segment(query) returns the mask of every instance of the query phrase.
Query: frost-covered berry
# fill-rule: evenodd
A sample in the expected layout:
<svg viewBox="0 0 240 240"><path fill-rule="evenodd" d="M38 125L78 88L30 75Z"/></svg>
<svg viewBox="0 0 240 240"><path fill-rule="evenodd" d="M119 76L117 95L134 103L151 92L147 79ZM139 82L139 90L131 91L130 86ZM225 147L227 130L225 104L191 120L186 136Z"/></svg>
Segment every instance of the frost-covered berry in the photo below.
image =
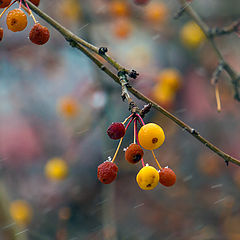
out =
<svg viewBox="0 0 240 240"><path fill-rule="evenodd" d="M154 167L150 166L146 166L142 168L137 175L136 179L138 184L141 189L146 190L151 190L155 188L158 184L159 180L159 174L157 170Z"/></svg>
<svg viewBox="0 0 240 240"><path fill-rule="evenodd" d="M125 129L124 125L120 122L114 122L116 123L112 123L109 127L107 131L108 136L112 139L116 140L122 138L125 134Z"/></svg>
<svg viewBox="0 0 240 240"><path fill-rule="evenodd" d="M105 184L109 184L115 180L117 176L118 168L116 164L110 161L106 161L104 162L98 166L97 175L98 179L103 183Z"/></svg>
<svg viewBox="0 0 240 240"><path fill-rule="evenodd" d="M132 143L132 145L131 143L125 152L125 159L130 163L134 164L139 162L142 158L144 154L144 153L141 147L138 145L134 143Z"/></svg>
<svg viewBox="0 0 240 240"><path fill-rule="evenodd" d="M0 27L0 42L3 38L3 34L4 34L3 28Z"/></svg>
<svg viewBox="0 0 240 240"><path fill-rule="evenodd" d="M159 173L159 182L163 185L168 187L174 185L176 181L176 175L173 170L167 167L163 168Z"/></svg>
<svg viewBox="0 0 240 240"><path fill-rule="evenodd" d="M42 45L46 43L49 39L50 35L48 28L43 26L39 23L35 23L35 24L31 30L29 34L29 39L34 43L38 45Z"/></svg>

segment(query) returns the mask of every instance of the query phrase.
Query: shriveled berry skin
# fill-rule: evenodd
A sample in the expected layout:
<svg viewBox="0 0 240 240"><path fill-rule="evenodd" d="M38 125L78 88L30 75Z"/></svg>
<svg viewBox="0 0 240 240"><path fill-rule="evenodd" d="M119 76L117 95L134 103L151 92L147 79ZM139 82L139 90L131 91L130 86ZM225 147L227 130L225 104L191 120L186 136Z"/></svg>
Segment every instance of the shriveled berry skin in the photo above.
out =
<svg viewBox="0 0 240 240"><path fill-rule="evenodd" d="M41 25L42 24L36 23L35 24L31 30L29 34L29 39L34 43L38 45L42 45L46 43L49 39L50 35L48 28Z"/></svg>
<svg viewBox="0 0 240 240"><path fill-rule="evenodd" d="M108 136L112 139L116 140L122 138L125 134L125 129L124 125L120 122L114 122L116 123L112 123L109 127L107 131Z"/></svg>
<svg viewBox="0 0 240 240"><path fill-rule="evenodd" d="M30 0L30 3L31 1L34 5L39 6L40 0Z"/></svg>
<svg viewBox="0 0 240 240"><path fill-rule="evenodd" d="M3 30L4 29L0 27L0 42L3 38L3 34L4 34Z"/></svg>
<svg viewBox="0 0 240 240"><path fill-rule="evenodd" d="M132 143L132 145L131 143L125 152L125 159L130 163L135 164L139 162L142 158L144 154L144 153L141 147L138 145L134 143Z"/></svg>
<svg viewBox="0 0 240 240"><path fill-rule="evenodd" d="M11 0L0 0L0 8L4 8L8 6L11 2Z"/></svg>
<svg viewBox="0 0 240 240"><path fill-rule="evenodd" d="M16 32L21 31L25 29L27 25L27 17L25 13L20 9L14 9L10 11L7 16L6 21L9 30Z"/></svg>
<svg viewBox="0 0 240 240"><path fill-rule="evenodd" d="M105 184L109 184L115 180L117 176L118 168L116 164L110 161L106 161L104 162L98 166L97 175L98 179L103 183Z"/></svg>
<svg viewBox="0 0 240 240"><path fill-rule="evenodd" d="M175 184L176 180L176 175L172 169L166 167L162 169L159 173L159 182L163 185L167 187L169 187Z"/></svg>

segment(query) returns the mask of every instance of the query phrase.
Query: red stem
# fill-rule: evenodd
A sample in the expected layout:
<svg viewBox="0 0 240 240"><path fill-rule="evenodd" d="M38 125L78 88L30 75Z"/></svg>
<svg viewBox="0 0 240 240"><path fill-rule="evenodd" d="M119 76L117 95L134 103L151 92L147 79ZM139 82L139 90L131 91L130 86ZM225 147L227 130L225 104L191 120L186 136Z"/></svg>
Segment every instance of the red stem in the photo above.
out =
<svg viewBox="0 0 240 240"><path fill-rule="evenodd" d="M132 117L125 128L125 132L127 130L130 124L133 120L133 119Z"/></svg>
<svg viewBox="0 0 240 240"><path fill-rule="evenodd" d="M145 124L142 118L139 114L135 114L139 117L137 118L140 119L142 125L146 125Z"/></svg>
<svg viewBox="0 0 240 240"><path fill-rule="evenodd" d="M136 128L134 128L134 130L135 131L137 144L140 146L139 140L138 139L137 126L137 119L140 120L138 118L134 120L134 127L136 126ZM145 168L145 164L143 158L141 160L143 168L144 166Z"/></svg>

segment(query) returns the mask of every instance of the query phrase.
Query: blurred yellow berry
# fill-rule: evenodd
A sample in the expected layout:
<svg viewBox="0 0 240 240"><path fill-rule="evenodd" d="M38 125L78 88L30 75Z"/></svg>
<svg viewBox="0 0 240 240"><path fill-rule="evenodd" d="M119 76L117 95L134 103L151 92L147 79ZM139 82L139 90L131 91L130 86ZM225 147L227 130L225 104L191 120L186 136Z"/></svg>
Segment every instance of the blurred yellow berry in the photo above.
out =
<svg viewBox="0 0 240 240"><path fill-rule="evenodd" d="M144 190L151 190L155 188L158 184L159 180L159 173L154 167L150 166L145 166L139 171L136 177L136 180L140 188Z"/></svg>
<svg viewBox="0 0 240 240"><path fill-rule="evenodd" d="M66 178L68 174L68 167L66 161L60 158L51 158L47 163L45 167L45 173L46 177L52 180L62 180Z"/></svg>
<svg viewBox="0 0 240 240"><path fill-rule="evenodd" d="M163 129L158 125L154 123L149 123L143 126L142 126L138 133L138 137L140 145L144 148L150 150L156 149L162 145L165 139L165 137Z"/></svg>
<svg viewBox="0 0 240 240"><path fill-rule="evenodd" d="M60 5L59 3L59 7L58 11L61 15L65 19L73 21L78 21L81 16L81 8L78 0L69 0L67 1L62 1Z"/></svg>
<svg viewBox="0 0 240 240"><path fill-rule="evenodd" d="M180 72L176 69L172 68L168 68L163 70L162 70L157 77L158 82L161 82L161 84L165 85L171 89L173 91L178 91L181 85L181 76Z"/></svg>
<svg viewBox="0 0 240 240"><path fill-rule="evenodd" d="M168 85L162 84L160 81L159 84L158 82L154 88L153 88L152 92L152 96L154 100L155 101L163 106L168 108L169 107L172 105L175 99L176 95L175 91L173 91Z"/></svg>
<svg viewBox="0 0 240 240"><path fill-rule="evenodd" d="M13 201L10 205L10 214L13 220L17 223L21 225L25 225L29 224L32 218L33 212L32 208L29 204L29 203L23 200L15 200L17 201Z"/></svg>
<svg viewBox="0 0 240 240"><path fill-rule="evenodd" d="M59 113L65 117L70 117L68 118L76 117L79 111L79 106L76 100L71 97L64 97L59 100L58 107Z"/></svg>
<svg viewBox="0 0 240 240"><path fill-rule="evenodd" d="M124 17L128 15L129 13L129 8L126 2L127 1L119 0L115 0L110 3L110 10L111 14L115 17L117 16L118 17Z"/></svg>
<svg viewBox="0 0 240 240"><path fill-rule="evenodd" d="M162 3L153 2L146 6L144 14L145 14L146 21L147 20L153 23L161 23L165 21L167 16L168 12L167 6L165 4L161 2Z"/></svg>
<svg viewBox="0 0 240 240"><path fill-rule="evenodd" d="M195 22L191 21L189 21L183 26L180 32L180 38L184 46L188 47L189 48L197 48L206 38L205 34L204 33L201 29Z"/></svg>

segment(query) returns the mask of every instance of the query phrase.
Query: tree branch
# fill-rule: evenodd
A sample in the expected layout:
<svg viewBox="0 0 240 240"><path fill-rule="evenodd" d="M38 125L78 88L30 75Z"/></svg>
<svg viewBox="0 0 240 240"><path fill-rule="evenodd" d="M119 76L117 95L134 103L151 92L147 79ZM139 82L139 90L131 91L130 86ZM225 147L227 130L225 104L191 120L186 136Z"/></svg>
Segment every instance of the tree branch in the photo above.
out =
<svg viewBox="0 0 240 240"><path fill-rule="evenodd" d="M132 93L135 97L149 104L148 109L151 105L158 111L174 122L183 129L185 130L211 150L217 154L224 159L226 163L231 162L235 164L240 166L240 161L233 157L225 153L200 135L196 130L192 128L182 121L160 106L148 98L140 92L134 88L129 85L124 85L124 91L126 91L125 86L128 91ZM118 76L115 74L107 67L100 61L86 48L86 44L82 45L82 41L78 37L46 14L29 2L28 3L31 9L43 19L55 28L57 31L61 33L70 44L73 47L77 48L82 52L90 59L104 72L110 77L117 83L122 86L123 86ZM205 24L201 25L205 28ZM195 18L198 19L200 18Z"/></svg>

